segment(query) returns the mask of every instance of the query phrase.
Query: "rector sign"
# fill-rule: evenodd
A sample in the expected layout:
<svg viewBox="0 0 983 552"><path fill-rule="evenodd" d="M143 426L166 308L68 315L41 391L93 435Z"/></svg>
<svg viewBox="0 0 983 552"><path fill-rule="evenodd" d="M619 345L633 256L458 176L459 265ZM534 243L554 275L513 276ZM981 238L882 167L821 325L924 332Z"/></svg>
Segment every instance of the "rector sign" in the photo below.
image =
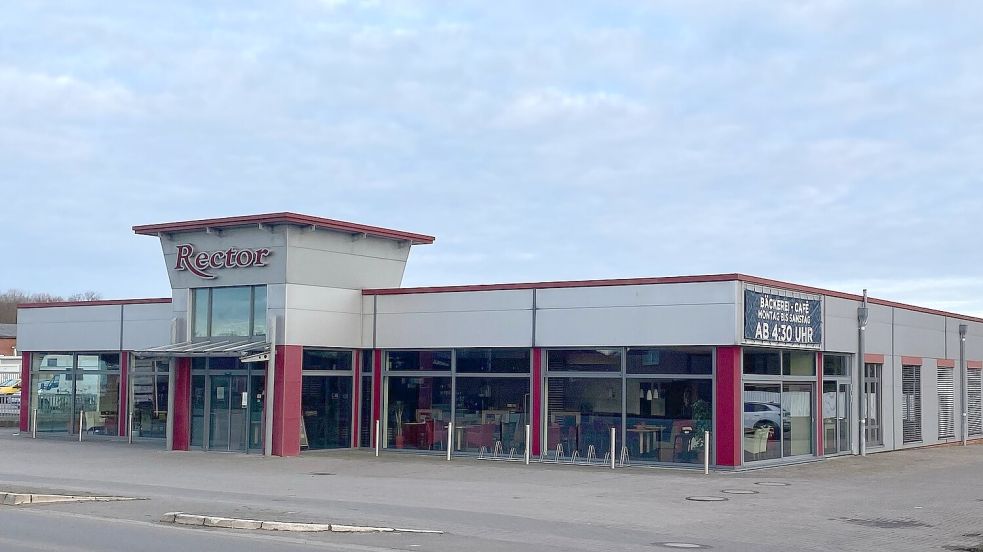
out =
<svg viewBox="0 0 983 552"><path fill-rule="evenodd" d="M820 345L822 340L822 300L789 297L754 291L745 289L745 297L744 338L748 340L793 345Z"/></svg>

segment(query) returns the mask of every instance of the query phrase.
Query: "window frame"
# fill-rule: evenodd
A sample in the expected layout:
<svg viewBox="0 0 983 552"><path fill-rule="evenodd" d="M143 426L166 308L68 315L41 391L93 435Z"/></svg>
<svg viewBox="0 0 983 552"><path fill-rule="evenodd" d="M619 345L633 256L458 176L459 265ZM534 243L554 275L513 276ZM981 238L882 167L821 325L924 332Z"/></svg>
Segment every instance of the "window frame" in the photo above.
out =
<svg viewBox="0 0 983 552"><path fill-rule="evenodd" d="M256 322L257 318L256 305L257 289L263 288L266 298L264 311L268 309L269 293L267 284L257 284L255 285L225 286L190 288L190 306L188 310L191 314L190 333L191 340L205 340L217 337L253 339L267 337L269 330L264 323L264 331L261 335L256 333ZM249 289L249 317L248 322L249 334L244 336L213 336L213 316L214 312L213 297L215 289L234 289L232 288ZM207 299L204 315L207 329L204 335L198 335L198 320L199 294L203 294ZM265 311L263 315L265 321Z"/></svg>

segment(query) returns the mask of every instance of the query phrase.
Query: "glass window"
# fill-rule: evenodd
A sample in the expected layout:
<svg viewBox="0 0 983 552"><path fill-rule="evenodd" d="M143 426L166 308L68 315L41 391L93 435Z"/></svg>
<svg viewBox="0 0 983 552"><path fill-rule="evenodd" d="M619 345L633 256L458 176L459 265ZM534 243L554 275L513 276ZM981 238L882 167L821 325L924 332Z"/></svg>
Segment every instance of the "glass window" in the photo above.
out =
<svg viewBox="0 0 983 552"><path fill-rule="evenodd" d="M579 378L551 377L547 380L547 396L546 453L553 454L558 451L568 458L576 451L581 458L587 458L591 448L597 458L602 458L610 449L610 432L612 427L616 428L616 434L620 440L622 424L622 380L618 378ZM618 454L621 449L616 449L613 454Z"/></svg>
<svg viewBox="0 0 983 552"><path fill-rule="evenodd" d="M530 370L530 362L531 354L529 349L458 349L456 353L456 372L461 373L511 373L528 374Z"/></svg>
<svg viewBox="0 0 983 552"><path fill-rule="evenodd" d="M346 448L351 446L352 410L352 376L319 376L307 375L302 378L301 408L308 448L312 450L335 448Z"/></svg>
<svg viewBox="0 0 983 552"><path fill-rule="evenodd" d="M220 288L212 288L212 297L211 336L247 337L250 335L251 295L251 287L222 287Z"/></svg>
<svg viewBox="0 0 983 552"><path fill-rule="evenodd" d="M446 428L451 412L451 377L404 377L394 376L388 378L387 401L386 440L388 447L427 450L445 448L448 441Z"/></svg>
<svg viewBox="0 0 983 552"><path fill-rule="evenodd" d="M744 390L743 439L744 462L782 458L781 440L786 417L783 415L781 386L777 384L745 384Z"/></svg>
<svg viewBox="0 0 983 552"><path fill-rule="evenodd" d="M361 377L360 402L359 437L359 446L364 447L372 447L372 442L371 434L375 427L372 408L372 382L371 369ZM367 354L362 356L369 356Z"/></svg>
<svg viewBox="0 0 983 552"><path fill-rule="evenodd" d="M71 432L74 424L74 404L73 400L74 382L70 373L42 372L31 376L31 399L33 407L37 409L36 428L38 432ZM48 356L59 356L64 357L64 355L44 355Z"/></svg>
<svg viewBox="0 0 983 552"><path fill-rule="evenodd" d="M500 454L510 454L514 448L516 454L524 454L525 430L528 418L529 377L503 378L461 377L456 380L455 450L478 452L483 448L488 452L494 452L497 446L501 447Z"/></svg>
<svg viewBox="0 0 983 552"><path fill-rule="evenodd" d="M110 435L118 435L119 425L119 374L112 374L86 373L76 378L76 408L82 412L83 431L91 434Z"/></svg>
<svg viewBox="0 0 983 552"><path fill-rule="evenodd" d="M627 424L626 439L632 461L636 459L660 462L689 463L702 463L702 456L704 432L712 430L712 383L710 379L628 379L626 385Z"/></svg>
<svg viewBox="0 0 983 552"><path fill-rule="evenodd" d="M266 286L253 286L254 297L253 304L253 321L252 336L266 336L267 312L267 290Z"/></svg>
<svg viewBox="0 0 983 552"><path fill-rule="evenodd" d="M450 351L442 350L435 351L387 351L387 367L389 371L450 371L451 367L451 355Z"/></svg>
<svg viewBox="0 0 983 552"><path fill-rule="evenodd" d="M168 375L168 361L137 359L133 365L133 370L129 378L131 388L132 414L132 427L134 436L144 438L164 438L166 434L166 426L169 382Z"/></svg>
<svg viewBox="0 0 983 552"><path fill-rule="evenodd" d="M864 373L866 404L866 441L868 445L874 446L883 445L883 434L880 422L881 418L881 375L883 366L880 364L865 364L865 375Z"/></svg>
<svg viewBox="0 0 983 552"><path fill-rule="evenodd" d="M699 374L708 375L712 374L713 363L711 350L697 349L691 350L658 348L660 349L629 349L627 353L627 373L632 374Z"/></svg>
<svg viewBox="0 0 983 552"><path fill-rule="evenodd" d="M352 369L352 351L346 351L323 350L311 349L305 349L303 353L303 360L302 362L303 370L330 370L335 371L340 370L347 371Z"/></svg>
<svg viewBox="0 0 983 552"><path fill-rule="evenodd" d="M585 349L583 350L548 350L548 371L607 372L621 372L621 349Z"/></svg>
<svg viewBox="0 0 983 552"><path fill-rule="evenodd" d="M209 333L208 323L209 319L209 288L199 288L192 290L193 312L193 320L192 324L194 337L208 337Z"/></svg>
<svg viewBox="0 0 983 552"><path fill-rule="evenodd" d="M849 376L849 356L841 355L823 354L823 376Z"/></svg>
<svg viewBox="0 0 983 552"><path fill-rule="evenodd" d="M101 370L118 371L120 367L118 353L112 354L88 355L78 355L77 360L77 368L80 370Z"/></svg>
<svg viewBox="0 0 983 552"><path fill-rule="evenodd" d="M786 351L782 353L783 361L783 374L789 376L816 376L816 353L811 351Z"/></svg>
<svg viewBox="0 0 983 552"><path fill-rule="evenodd" d="M781 375L781 354L777 351L766 351L749 349L745 349L743 356L743 370L744 374L755 375Z"/></svg>
<svg viewBox="0 0 983 552"><path fill-rule="evenodd" d="M73 369L73 354L48 353L32 354L33 360L34 370L55 371L61 371Z"/></svg>

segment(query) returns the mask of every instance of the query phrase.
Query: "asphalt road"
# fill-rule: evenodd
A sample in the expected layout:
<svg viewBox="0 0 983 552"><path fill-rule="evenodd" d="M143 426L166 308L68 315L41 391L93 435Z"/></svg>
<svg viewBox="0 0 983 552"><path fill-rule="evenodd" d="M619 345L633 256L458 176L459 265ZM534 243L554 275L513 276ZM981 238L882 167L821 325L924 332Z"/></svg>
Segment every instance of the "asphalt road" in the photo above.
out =
<svg viewBox="0 0 983 552"><path fill-rule="evenodd" d="M163 452L157 444L15 438L10 430L0 430L0 490L104 494L144 498L136 501L0 507L0 550L160 550L177 551L250 549L467 552L528 551L545 552L658 551L665 542L693 543L724 551L811 552L843 550L942 551L983 544L983 446L931 448L855 457L739 473L716 473L640 468L617 469L541 464L528 465L418 456L393 452L378 458L360 450L316 453L288 459L233 454ZM239 532L159 524L160 515L169 511L259 519L445 530L444 535ZM686 498L705 495L728 499L720 502L694 502Z"/></svg>

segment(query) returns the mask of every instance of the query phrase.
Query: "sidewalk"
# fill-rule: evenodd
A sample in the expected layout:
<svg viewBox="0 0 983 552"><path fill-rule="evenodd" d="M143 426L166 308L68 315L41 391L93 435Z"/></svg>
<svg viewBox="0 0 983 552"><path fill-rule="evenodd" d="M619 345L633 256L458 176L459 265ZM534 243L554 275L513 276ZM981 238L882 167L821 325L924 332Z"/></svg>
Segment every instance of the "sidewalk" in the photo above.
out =
<svg viewBox="0 0 983 552"><path fill-rule="evenodd" d="M269 458L253 455L164 451L145 444L131 446L123 442L77 442L16 437L0 429L0 487L18 487L47 492L63 491L146 497L151 500L100 505L107 515L132 519L155 519L168 510L223 516L362 525L388 525L449 531L450 537L440 545L465 539L473 550L499 550L506 546L535 550L652 550L652 542L693 542L724 550L855 550L861 540L871 550L933 550L949 544L965 545L964 534L981 531L983 446L936 448L872 455L867 458L844 457L817 463L741 473L713 474L674 470L618 469L540 464L531 465L418 456L394 453L375 458L369 451L318 452L295 458ZM685 498L700 495L726 497L725 502L693 502ZM85 505L60 505L62 511L89 511ZM721 493L733 489L758 492L750 495ZM784 486L765 486L761 483L788 483Z"/></svg>

